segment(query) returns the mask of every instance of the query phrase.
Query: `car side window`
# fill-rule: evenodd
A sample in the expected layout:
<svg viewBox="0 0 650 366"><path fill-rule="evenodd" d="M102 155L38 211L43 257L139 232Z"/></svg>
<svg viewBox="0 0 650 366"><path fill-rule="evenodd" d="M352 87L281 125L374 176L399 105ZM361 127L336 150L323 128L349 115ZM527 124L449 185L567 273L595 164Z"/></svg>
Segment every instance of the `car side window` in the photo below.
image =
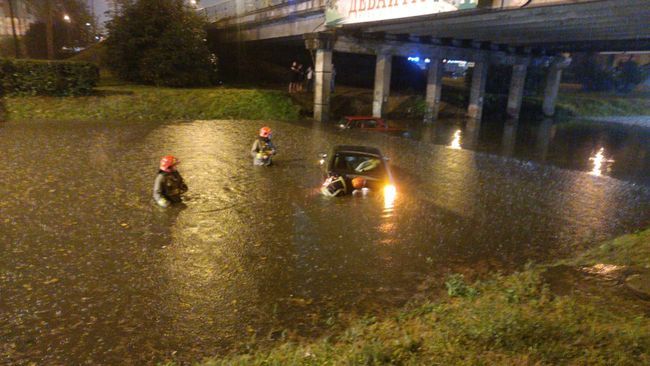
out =
<svg viewBox="0 0 650 366"><path fill-rule="evenodd" d="M377 126L377 121L375 120L366 120L365 122L364 120L365 128L376 128Z"/></svg>

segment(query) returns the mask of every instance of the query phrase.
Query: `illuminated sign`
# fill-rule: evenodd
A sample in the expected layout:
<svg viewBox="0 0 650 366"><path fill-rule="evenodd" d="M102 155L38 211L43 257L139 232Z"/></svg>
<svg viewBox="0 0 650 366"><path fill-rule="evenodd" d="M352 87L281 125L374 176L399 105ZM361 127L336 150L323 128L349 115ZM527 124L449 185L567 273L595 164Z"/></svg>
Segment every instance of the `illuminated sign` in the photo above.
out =
<svg viewBox="0 0 650 366"><path fill-rule="evenodd" d="M326 19L327 25L331 26L339 24L349 24L410 17L475 8L477 5L478 0L330 0L327 5L326 14Z"/></svg>

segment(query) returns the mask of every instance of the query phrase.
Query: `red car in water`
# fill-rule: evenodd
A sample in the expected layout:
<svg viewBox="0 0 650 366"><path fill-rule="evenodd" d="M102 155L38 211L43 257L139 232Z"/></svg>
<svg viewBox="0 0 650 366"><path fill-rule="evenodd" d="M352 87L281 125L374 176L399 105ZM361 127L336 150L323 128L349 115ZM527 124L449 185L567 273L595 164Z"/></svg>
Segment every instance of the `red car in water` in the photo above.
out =
<svg viewBox="0 0 650 366"><path fill-rule="evenodd" d="M401 134L405 134L408 132L404 129L395 127L389 127L387 123L384 119L370 116L345 116L339 121L338 126L341 129L359 129L369 131L388 132Z"/></svg>

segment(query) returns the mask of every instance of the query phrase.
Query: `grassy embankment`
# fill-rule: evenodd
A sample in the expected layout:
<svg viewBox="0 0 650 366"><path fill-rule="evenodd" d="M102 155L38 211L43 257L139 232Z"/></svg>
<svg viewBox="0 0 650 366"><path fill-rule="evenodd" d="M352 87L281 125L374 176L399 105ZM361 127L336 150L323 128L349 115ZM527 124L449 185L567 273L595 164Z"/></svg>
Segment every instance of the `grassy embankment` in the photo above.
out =
<svg viewBox="0 0 650 366"><path fill-rule="evenodd" d="M6 97L6 105L9 115L9 120L17 121L38 120L62 120L153 121L211 119L296 120L299 116L299 109L285 93L274 90L247 88L224 87L204 88L163 88L129 84L117 79L107 70L105 60L106 48L100 43L74 56L69 60L92 62L100 66L100 84L92 96L59 98L51 97Z"/></svg>
<svg viewBox="0 0 650 366"><path fill-rule="evenodd" d="M589 93L574 91L561 91L558 97L556 108L557 117L561 119L577 117L610 116L625 116L650 115L650 99L643 95L637 94L626 96L621 96L609 94ZM463 87L449 86L443 89L442 101L455 107L464 109L467 103L468 93ZM539 96L524 97L522 108L522 116L526 118L537 118L542 116L542 108L543 98ZM487 94L484 104L486 114L501 114L505 113L507 101L507 95ZM413 111L420 114L424 113L425 106L423 97L418 96L410 102Z"/></svg>
<svg viewBox="0 0 650 366"><path fill-rule="evenodd" d="M123 85L100 86L92 96L76 97L6 97L6 105L9 115L9 120L16 121L39 120L112 120L129 121L141 120L154 121L209 119L247 119L270 120L297 120L299 110L284 93L273 90L245 89L220 87L183 89L179 88L161 88L146 86L121 84Z"/></svg>
<svg viewBox="0 0 650 366"><path fill-rule="evenodd" d="M247 354L205 360L202 364L206 366L229 365L329 365L352 364L373 365L380 364L403 365L556 365L650 365L650 321L647 298L618 296L605 292L571 291L569 295L558 295L549 283L547 274L561 267L568 267L591 278L583 281L597 284L590 289L607 287L611 291L629 294L629 289L620 283L616 286L604 286L595 275L586 274L598 263L618 266L614 272L628 276L634 272L650 273L650 228L640 233L623 236L592 249L577 258L543 266L531 266L520 272L505 276L500 274L468 286L460 276L452 276L446 283L449 296L440 300L412 305L388 317L359 319L343 332L314 341L287 342L270 349L257 350Z"/></svg>

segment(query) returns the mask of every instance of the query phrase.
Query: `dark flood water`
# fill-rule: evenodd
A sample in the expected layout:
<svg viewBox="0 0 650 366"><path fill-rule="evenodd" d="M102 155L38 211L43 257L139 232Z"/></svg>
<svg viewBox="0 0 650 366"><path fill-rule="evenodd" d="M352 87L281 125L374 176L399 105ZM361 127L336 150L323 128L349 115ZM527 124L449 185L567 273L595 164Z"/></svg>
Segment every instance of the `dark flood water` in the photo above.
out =
<svg viewBox="0 0 650 366"><path fill-rule="evenodd" d="M277 339L284 334L317 335L341 313L352 311L362 313L403 305L428 277L442 282L449 272L479 273L514 270L530 260L541 261L568 256L587 245L650 225L650 187L648 183L648 132L573 131L560 126L519 128L520 143L508 144L500 126L483 128L450 122L415 132L415 139L323 129L311 125L270 122L279 151L275 166L254 168L247 152L261 123L233 121L199 121L171 123L0 123L0 175L0 364L148 364L170 359L185 362L228 351L252 339ZM317 154L341 143L375 145L391 158L398 192L394 201L379 196L327 199L317 194L321 178ZM180 170L190 188L185 207L163 210L153 206L150 196L158 159L169 152L182 159ZM600 174L590 173L600 147L604 149ZM537 154L537 161L547 161L566 169L531 161L525 157ZM523 157L508 158L495 153Z"/></svg>

